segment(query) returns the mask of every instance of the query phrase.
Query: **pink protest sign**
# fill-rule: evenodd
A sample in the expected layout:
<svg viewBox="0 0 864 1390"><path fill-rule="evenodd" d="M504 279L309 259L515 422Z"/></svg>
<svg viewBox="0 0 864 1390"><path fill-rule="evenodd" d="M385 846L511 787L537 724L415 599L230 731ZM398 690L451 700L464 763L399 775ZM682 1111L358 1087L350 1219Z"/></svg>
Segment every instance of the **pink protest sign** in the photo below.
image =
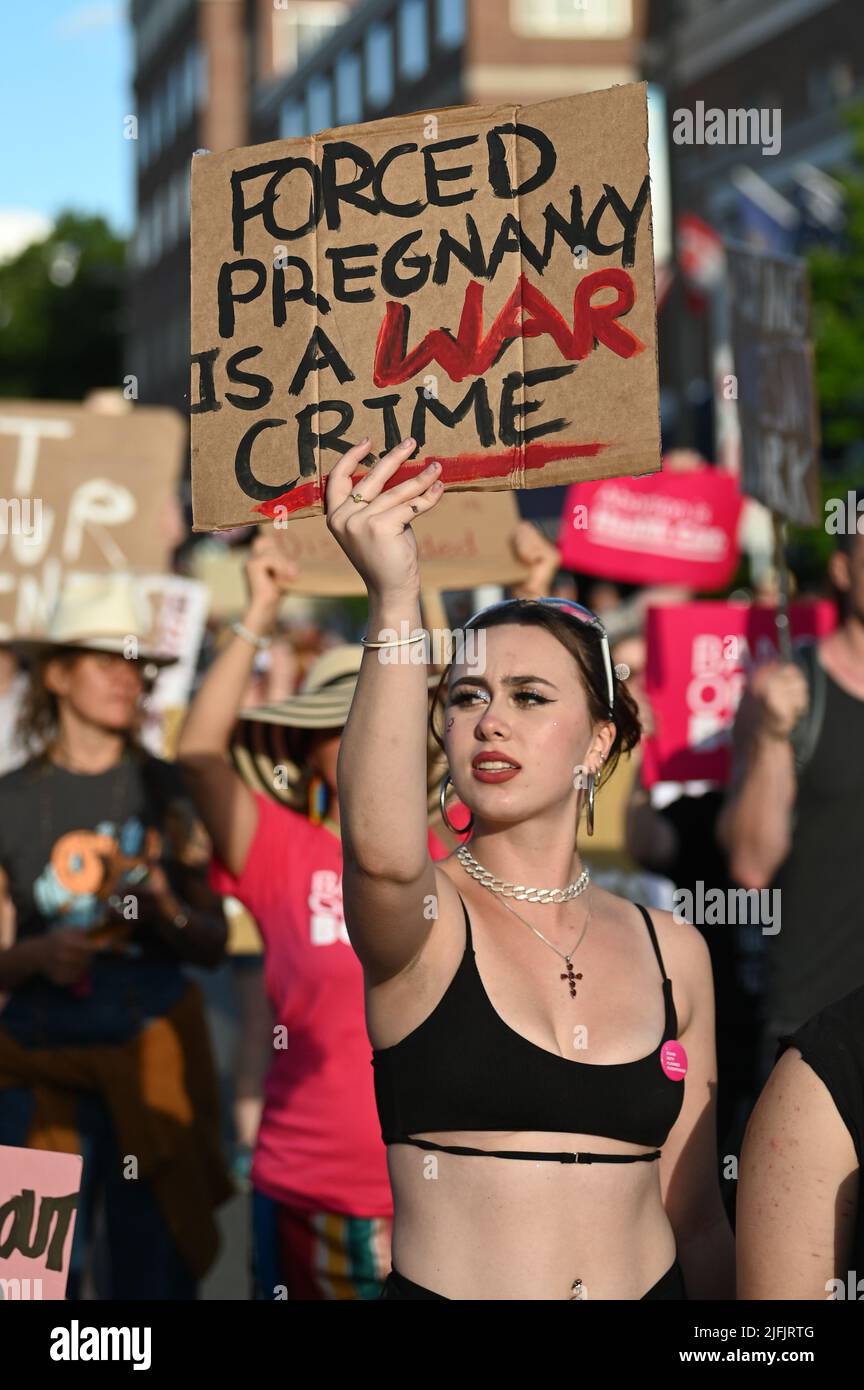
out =
<svg viewBox="0 0 864 1390"><path fill-rule="evenodd" d="M708 780L722 785L728 780L732 724L750 671L755 664L778 656L774 608L738 603L705 602L648 609L646 628L648 651L645 684L654 717L654 732L643 744L642 781L648 787L659 781ZM836 626L836 609L828 600L791 604L789 612L793 642L826 635Z"/></svg>
<svg viewBox="0 0 864 1390"><path fill-rule="evenodd" d="M82 1168L82 1159L79 1155L0 1146L0 1299L64 1300L65 1296Z"/></svg>
<svg viewBox="0 0 864 1390"><path fill-rule="evenodd" d="M592 575L628 583L649 584L683 584L701 592L722 589L732 580L738 561L737 531L742 499L735 476L706 465L687 472L666 471L640 478L624 477L571 485L566 494L558 540L563 565Z"/></svg>

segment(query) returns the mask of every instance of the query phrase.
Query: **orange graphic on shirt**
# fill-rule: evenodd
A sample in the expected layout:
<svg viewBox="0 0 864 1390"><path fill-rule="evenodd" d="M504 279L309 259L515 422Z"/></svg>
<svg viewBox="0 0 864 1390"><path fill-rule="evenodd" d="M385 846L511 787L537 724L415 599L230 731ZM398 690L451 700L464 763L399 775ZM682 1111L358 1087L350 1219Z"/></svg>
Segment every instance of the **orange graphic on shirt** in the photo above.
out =
<svg viewBox="0 0 864 1390"><path fill-rule="evenodd" d="M57 879L61 886L74 895L84 895L95 894L103 883L107 858L112 854L115 848L113 837L89 831L77 830L64 835L55 843L51 855L51 864Z"/></svg>
<svg viewBox="0 0 864 1390"><path fill-rule="evenodd" d="M161 848L161 837L155 828L149 827L146 832L143 855L123 855L114 837L90 831L79 830L67 833L56 842L51 853L51 864L59 884L72 895L97 895L104 898L110 895L119 879L130 870L140 865L152 863L158 858Z"/></svg>

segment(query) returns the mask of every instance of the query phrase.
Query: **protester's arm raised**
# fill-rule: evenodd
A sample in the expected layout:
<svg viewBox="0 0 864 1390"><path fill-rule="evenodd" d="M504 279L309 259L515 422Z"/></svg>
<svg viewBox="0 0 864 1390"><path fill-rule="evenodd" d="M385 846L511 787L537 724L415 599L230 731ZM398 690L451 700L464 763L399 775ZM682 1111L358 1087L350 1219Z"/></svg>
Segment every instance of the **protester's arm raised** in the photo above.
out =
<svg viewBox="0 0 864 1390"><path fill-rule="evenodd" d="M731 877L746 889L761 889L768 886L789 852L797 784L794 755L789 736L808 705L807 681L796 665L770 663L757 670L739 708L733 738L733 769L729 792L718 822L717 836L728 852Z"/></svg>
<svg viewBox="0 0 864 1390"><path fill-rule="evenodd" d="M410 645L365 651L350 714L341 740L337 770L344 863L343 872L345 918L350 937L371 984L391 978L417 957L435 919L423 906L437 891L427 835L426 772L427 667ZM422 629L419 604L420 580L416 542L410 524L415 515L430 510L443 494L438 464L431 464L414 477L385 491L385 484L409 457L415 443L410 439L385 455L354 485L351 475L368 453L368 439L346 453L329 474L326 499L328 527L364 581L369 595L368 640L381 641L413 635ZM356 490L368 501L358 505L351 497Z"/></svg>
<svg viewBox="0 0 864 1390"><path fill-rule="evenodd" d="M241 876L257 825L257 809L254 797L229 760L229 741L252 669L255 653L253 644L234 633L211 666L186 715L178 743L177 758L186 773L191 794L220 859L235 877ZM267 636L273 629L281 597L289 581L296 577L296 566L280 554L271 537L260 536L255 540L245 569L251 597L242 624L256 636Z"/></svg>

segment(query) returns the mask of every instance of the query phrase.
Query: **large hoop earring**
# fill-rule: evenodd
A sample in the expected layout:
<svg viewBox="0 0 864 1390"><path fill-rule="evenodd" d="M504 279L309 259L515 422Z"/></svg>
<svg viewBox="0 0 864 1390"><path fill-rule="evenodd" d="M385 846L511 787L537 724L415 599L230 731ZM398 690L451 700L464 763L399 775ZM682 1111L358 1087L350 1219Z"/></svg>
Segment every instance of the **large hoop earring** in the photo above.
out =
<svg viewBox="0 0 864 1390"><path fill-rule="evenodd" d="M460 836L473 829L474 820L472 812L469 816L469 821L465 827L457 828L451 823L448 817L445 804L447 784L452 780L448 771L442 779L439 789L439 807L442 820L445 826L455 835Z"/></svg>
<svg viewBox="0 0 864 1390"><path fill-rule="evenodd" d="M589 783L587 803L586 822L586 831L589 836L593 836L594 832L595 795L596 791L597 774L592 772L589 777Z"/></svg>

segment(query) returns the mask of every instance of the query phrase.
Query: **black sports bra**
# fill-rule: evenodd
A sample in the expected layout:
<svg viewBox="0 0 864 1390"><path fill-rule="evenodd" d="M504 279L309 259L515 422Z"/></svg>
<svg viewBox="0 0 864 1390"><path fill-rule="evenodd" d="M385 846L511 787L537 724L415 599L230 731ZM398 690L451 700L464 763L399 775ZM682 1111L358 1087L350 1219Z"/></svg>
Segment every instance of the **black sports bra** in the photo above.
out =
<svg viewBox="0 0 864 1390"><path fill-rule="evenodd" d="M445 993L427 1018L396 1045L372 1050L376 1102L384 1145L403 1143L457 1154L583 1163L649 1161L660 1157L660 1149L639 1155L497 1151L448 1146L410 1137L416 1133L463 1130L560 1132L590 1134L647 1145L663 1145L683 1105L683 1049L663 1049L678 1034L671 980L667 977L653 924L645 907L637 905L646 923L661 973L665 1007L663 1037L655 1050L644 1058L624 1063L592 1064L566 1059L524 1038L503 1021L491 1003L477 969L468 913L460 894L466 926L466 942L462 960Z"/></svg>

